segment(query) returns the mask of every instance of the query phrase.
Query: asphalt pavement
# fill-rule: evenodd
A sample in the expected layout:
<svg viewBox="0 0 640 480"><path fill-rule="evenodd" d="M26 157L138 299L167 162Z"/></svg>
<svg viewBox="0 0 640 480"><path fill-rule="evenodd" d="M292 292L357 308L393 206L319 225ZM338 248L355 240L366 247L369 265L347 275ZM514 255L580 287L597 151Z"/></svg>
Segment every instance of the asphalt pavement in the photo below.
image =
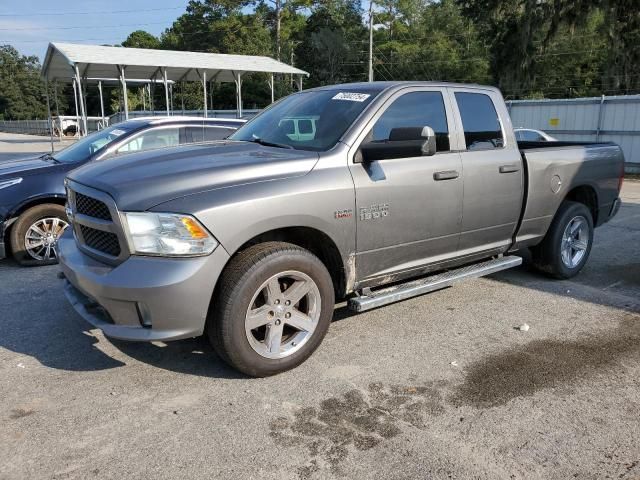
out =
<svg viewBox="0 0 640 480"><path fill-rule="evenodd" d="M223 364L203 339L151 344L127 343L108 339L77 316L64 298L56 267L21 268L9 260L0 261L0 479L222 478L245 479L375 479L454 478L563 479L640 478L640 182L628 181L624 185L622 210L614 220L597 230L591 257L583 273L570 281L553 281L531 271L527 265L362 314L351 314L339 305L325 342L307 362L290 372L266 379L248 379ZM531 327L525 332L514 328L526 323Z"/></svg>

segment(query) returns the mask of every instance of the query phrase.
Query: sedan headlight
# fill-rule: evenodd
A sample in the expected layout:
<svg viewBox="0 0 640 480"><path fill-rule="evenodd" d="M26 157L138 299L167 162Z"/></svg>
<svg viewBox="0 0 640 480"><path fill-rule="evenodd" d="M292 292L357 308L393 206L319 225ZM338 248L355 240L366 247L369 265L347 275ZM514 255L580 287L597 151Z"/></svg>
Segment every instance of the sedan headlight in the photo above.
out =
<svg viewBox="0 0 640 480"><path fill-rule="evenodd" d="M17 177L18 178L14 178L0 181L0 189L2 189L7 188L20 183L23 181L23 178Z"/></svg>
<svg viewBox="0 0 640 480"><path fill-rule="evenodd" d="M206 229L193 217L188 215L169 213L141 212L129 212L123 214L126 233L133 253L145 255L174 256L194 256L210 254L218 244Z"/></svg>

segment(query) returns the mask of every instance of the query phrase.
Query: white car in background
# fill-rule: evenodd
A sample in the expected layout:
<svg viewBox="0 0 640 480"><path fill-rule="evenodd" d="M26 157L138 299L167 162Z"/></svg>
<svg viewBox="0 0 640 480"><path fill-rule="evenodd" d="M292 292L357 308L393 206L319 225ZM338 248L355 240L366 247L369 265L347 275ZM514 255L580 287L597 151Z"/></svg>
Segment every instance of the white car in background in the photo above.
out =
<svg viewBox="0 0 640 480"><path fill-rule="evenodd" d="M539 142L556 141L558 139L540 130L523 128L515 128L514 131L517 141L532 141Z"/></svg>

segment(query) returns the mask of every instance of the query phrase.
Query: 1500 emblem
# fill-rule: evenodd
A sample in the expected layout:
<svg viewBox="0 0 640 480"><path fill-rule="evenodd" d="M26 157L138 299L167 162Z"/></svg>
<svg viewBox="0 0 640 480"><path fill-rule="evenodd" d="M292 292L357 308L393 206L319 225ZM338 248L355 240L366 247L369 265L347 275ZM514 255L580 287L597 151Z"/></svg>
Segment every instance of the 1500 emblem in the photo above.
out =
<svg viewBox="0 0 640 480"><path fill-rule="evenodd" d="M388 202L383 204L375 204L368 207L359 207L359 214L361 221L370 220L380 219L389 216L389 206Z"/></svg>

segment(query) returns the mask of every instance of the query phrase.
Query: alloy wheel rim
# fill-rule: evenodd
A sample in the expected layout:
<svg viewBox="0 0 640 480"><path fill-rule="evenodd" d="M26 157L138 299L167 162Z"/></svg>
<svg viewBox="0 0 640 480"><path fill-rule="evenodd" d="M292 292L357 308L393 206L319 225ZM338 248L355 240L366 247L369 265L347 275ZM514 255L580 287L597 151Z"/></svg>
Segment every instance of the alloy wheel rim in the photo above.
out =
<svg viewBox="0 0 640 480"><path fill-rule="evenodd" d="M254 351L263 357L273 359L280 359L291 355L300 350L303 346L312 336L318 324L320 316L320 292L315 282L306 274L296 271L285 271L272 276L261 285L254 294L246 313L245 320L245 330L248 341Z"/></svg>
<svg viewBox="0 0 640 480"><path fill-rule="evenodd" d="M26 252L34 259L40 261L49 261L57 258L57 242L68 226L68 222L56 217L47 217L37 221L30 226L25 235L24 241Z"/></svg>
<svg viewBox="0 0 640 480"><path fill-rule="evenodd" d="M589 245L589 228L586 218L582 216L576 216L566 226L562 237L561 250L561 256L563 264L569 268L574 268L578 266L585 256Z"/></svg>

